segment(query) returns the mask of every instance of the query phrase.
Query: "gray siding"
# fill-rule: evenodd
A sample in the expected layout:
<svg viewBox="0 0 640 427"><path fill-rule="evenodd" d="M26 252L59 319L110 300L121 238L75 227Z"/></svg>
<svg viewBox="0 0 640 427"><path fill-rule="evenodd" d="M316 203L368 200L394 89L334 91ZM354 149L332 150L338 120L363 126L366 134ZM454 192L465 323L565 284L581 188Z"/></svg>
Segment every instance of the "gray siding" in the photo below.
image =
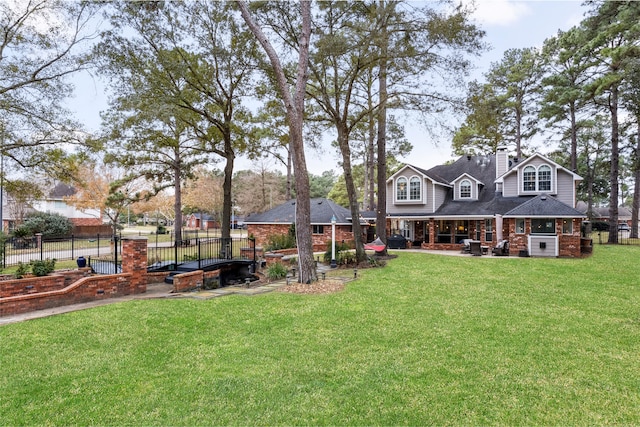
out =
<svg viewBox="0 0 640 427"><path fill-rule="evenodd" d="M408 168L395 176L393 180L387 183L387 193L386 197L387 203L387 211L391 214L412 214L424 212L425 214L433 212L433 186L432 181L418 174L412 169ZM421 201L396 201L396 180L400 177L405 177L408 181L415 176L420 177L422 186L421 191Z"/></svg>
<svg viewBox="0 0 640 427"><path fill-rule="evenodd" d="M518 196L518 173L513 173L504 178L503 191L503 197L514 197Z"/></svg>
<svg viewBox="0 0 640 427"><path fill-rule="evenodd" d="M557 175L557 194L556 198L560 201L572 207L575 207L575 199L574 195L575 191L575 184L572 175L567 172L563 170L558 170Z"/></svg>
<svg viewBox="0 0 640 427"><path fill-rule="evenodd" d="M433 207L433 211L437 210L440 206L444 203L448 188L436 185L435 188L435 203Z"/></svg>
<svg viewBox="0 0 640 427"><path fill-rule="evenodd" d="M557 236L533 235L529 235L529 256L548 257L555 257L559 255L559 246L558 248L559 241ZM543 247L540 246L547 246Z"/></svg>
<svg viewBox="0 0 640 427"><path fill-rule="evenodd" d="M544 164L551 166L552 182L551 191L547 192L553 195L559 200L568 205L573 207L575 206L574 195L574 185L573 176L566 171L557 167L551 163L546 162L541 158L535 157L523 167L521 165L514 173L510 173L504 180L503 191L503 197L515 197L521 195L537 195L541 192L529 192L525 193L521 190L523 186L523 168L530 165L538 168Z"/></svg>

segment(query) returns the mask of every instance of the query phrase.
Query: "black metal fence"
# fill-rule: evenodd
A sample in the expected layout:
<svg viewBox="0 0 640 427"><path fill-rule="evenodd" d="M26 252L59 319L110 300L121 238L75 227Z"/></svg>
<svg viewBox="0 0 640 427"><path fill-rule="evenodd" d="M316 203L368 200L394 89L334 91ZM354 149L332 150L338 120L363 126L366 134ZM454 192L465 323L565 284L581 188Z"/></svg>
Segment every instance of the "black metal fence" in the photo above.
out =
<svg viewBox="0 0 640 427"><path fill-rule="evenodd" d="M1 267L4 268L22 263L28 263L32 260L54 259L59 260L76 260L80 257L102 257L114 253L121 243L120 236L104 235L98 234L94 236L84 237L55 238L47 239L39 237L21 238L14 238L8 239L0 250L2 251L0 262Z"/></svg>
<svg viewBox="0 0 640 427"><path fill-rule="evenodd" d="M255 239L246 237L242 238L238 238L201 237L199 238L191 238L173 242L168 245L152 244L151 242L148 247L148 261L150 266L158 266L159 268L173 264L175 268L179 264L187 262L196 262L198 269L202 267L203 263L222 260L245 259L256 260Z"/></svg>
<svg viewBox="0 0 640 427"><path fill-rule="evenodd" d="M111 273L116 273L120 271L122 247L122 236L97 235L89 237L76 237L52 239L32 238L9 239L5 243L4 248L0 248L2 252L0 261L2 268L30 262L32 260L56 259L58 261L84 258L83 262L100 272ZM244 237L233 238L207 237L198 237L195 233L180 241L159 241L155 239L148 239L148 265L171 264L176 264L192 261L197 261L199 266L207 260L234 259L250 259L255 261L255 239Z"/></svg>
<svg viewBox="0 0 640 427"><path fill-rule="evenodd" d="M632 237L630 231L622 230L624 231L618 231L617 240L619 245L633 245L640 246L640 238ZM586 236L589 238L591 238L594 245L599 244L608 244L609 238L609 231L593 231Z"/></svg>

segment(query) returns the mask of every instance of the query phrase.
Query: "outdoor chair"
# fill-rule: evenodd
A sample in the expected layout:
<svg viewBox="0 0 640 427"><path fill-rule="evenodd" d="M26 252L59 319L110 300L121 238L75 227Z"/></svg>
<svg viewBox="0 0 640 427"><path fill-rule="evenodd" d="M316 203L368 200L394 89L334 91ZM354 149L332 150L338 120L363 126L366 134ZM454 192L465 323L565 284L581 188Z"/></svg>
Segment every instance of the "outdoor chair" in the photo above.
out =
<svg viewBox="0 0 640 427"><path fill-rule="evenodd" d="M509 254L509 244L508 240L502 240L497 246L492 249L492 254L496 255L497 256L508 256Z"/></svg>
<svg viewBox="0 0 640 427"><path fill-rule="evenodd" d="M461 242L462 246L463 244L461 252L464 253L470 253L470 242L473 240L471 239L463 239Z"/></svg>

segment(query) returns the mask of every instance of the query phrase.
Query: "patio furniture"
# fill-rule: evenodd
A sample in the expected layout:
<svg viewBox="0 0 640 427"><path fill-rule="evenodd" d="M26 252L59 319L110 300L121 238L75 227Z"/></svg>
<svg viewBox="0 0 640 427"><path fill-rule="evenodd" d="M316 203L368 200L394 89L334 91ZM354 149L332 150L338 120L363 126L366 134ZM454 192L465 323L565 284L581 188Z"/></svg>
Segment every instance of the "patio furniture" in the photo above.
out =
<svg viewBox="0 0 640 427"><path fill-rule="evenodd" d="M387 245L388 249L405 249L406 247L406 243L407 241L405 237L399 234L393 234L387 238Z"/></svg>
<svg viewBox="0 0 640 427"><path fill-rule="evenodd" d="M470 242L474 239L463 239L461 242L462 246L463 244L461 252L464 253L470 253Z"/></svg>
<svg viewBox="0 0 640 427"><path fill-rule="evenodd" d="M508 256L509 254L509 244L508 240L501 240L503 241L499 242L497 246L493 248L492 253L493 254L497 256Z"/></svg>
<svg viewBox="0 0 640 427"><path fill-rule="evenodd" d="M476 256L481 256L482 254L481 242L479 241L472 241L469 243L470 249L470 251L471 255Z"/></svg>

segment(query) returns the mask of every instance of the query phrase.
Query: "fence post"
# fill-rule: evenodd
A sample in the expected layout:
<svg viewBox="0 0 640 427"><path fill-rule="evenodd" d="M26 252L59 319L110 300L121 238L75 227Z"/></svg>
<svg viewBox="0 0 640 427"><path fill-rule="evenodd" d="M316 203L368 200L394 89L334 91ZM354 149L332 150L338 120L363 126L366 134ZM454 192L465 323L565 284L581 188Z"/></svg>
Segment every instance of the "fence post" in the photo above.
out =
<svg viewBox="0 0 640 427"><path fill-rule="evenodd" d="M118 237L115 233L113 236L114 248L114 274L117 274L118 254Z"/></svg>
<svg viewBox="0 0 640 427"><path fill-rule="evenodd" d="M74 243L75 241L73 233L71 236L71 258L72 260L75 259L74 248Z"/></svg>
<svg viewBox="0 0 640 427"><path fill-rule="evenodd" d="M180 242L179 242L176 240L174 240L174 271L177 270L178 262L178 246Z"/></svg>
<svg viewBox="0 0 640 427"><path fill-rule="evenodd" d="M197 249L198 257L198 269L200 270L202 266L201 247L201 242L199 238L196 238Z"/></svg>
<svg viewBox="0 0 640 427"><path fill-rule="evenodd" d="M40 250L40 260L44 260L43 256L44 256L43 246L42 237L42 233L36 233L35 238L36 236L36 244L37 246Z"/></svg>

